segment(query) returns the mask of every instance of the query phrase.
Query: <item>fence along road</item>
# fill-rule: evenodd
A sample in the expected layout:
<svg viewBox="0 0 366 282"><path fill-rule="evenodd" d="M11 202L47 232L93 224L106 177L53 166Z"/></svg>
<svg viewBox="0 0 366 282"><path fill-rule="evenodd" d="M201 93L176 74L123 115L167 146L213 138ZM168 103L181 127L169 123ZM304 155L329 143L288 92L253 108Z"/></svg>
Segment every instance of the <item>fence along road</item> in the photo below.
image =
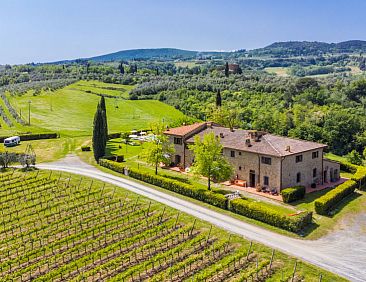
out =
<svg viewBox="0 0 366 282"><path fill-rule="evenodd" d="M70 156L65 159L57 162L37 165L38 168L68 172L97 179L120 187L141 195L196 217L231 232L242 236L250 240L256 241L272 248L274 248L340 275L352 281L365 281L366 275L366 240L361 237L353 236L353 232L341 232L313 241L290 238L251 224L243 222L230 216L222 214L193 203L165 193L139 183L103 172L92 166L82 162L76 156Z"/></svg>

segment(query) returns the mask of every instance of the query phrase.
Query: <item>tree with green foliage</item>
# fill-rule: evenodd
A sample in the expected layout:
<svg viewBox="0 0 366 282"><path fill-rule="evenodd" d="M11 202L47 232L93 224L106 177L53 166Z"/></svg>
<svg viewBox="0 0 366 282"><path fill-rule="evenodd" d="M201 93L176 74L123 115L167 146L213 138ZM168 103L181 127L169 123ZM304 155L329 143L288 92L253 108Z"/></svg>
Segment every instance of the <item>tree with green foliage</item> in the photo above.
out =
<svg viewBox="0 0 366 282"><path fill-rule="evenodd" d="M106 132L106 126L105 113L102 108L100 103L98 103L97 109L95 115L94 114L93 135L92 141L93 145L93 151L95 160L98 161L99 159L105 155L105 151L107 139Z"/></svg>
<svg viewBox="0 0 366 282"><path fill-rule="evenodd" d="M226 62L225 67L225 76L228 77L229 75L229 66L228 62Z"/></svg>
<svg viewBox="0 0 366 282"><path fill-rule="evenodd" d="M118 70L119 69L121 75L122 73L122 76L125 72L123 64L122 60L118 66Z"/></svg>
<svg viewBox="0 0 366 282"><path fill-rule="evenodd" d="M108 125L107 120L106 105L104 96L102 96L100 100L100 106L103 113L103 118L105 123L104 127L104 131L105 131L103 136L105 139L105 143L107 143L108 139Z"/></svg>
<svg viewBox="0 0 366 282"><path fill-rule="evenodd" d="M126 146L126 152L127 154L128 144L131 138L130 137L130 133L128 132L123 132L121 135L121 137Z"/></svg>
<svg viewBox="0 0 366 282"><path fill-rule="evenodd" d="M149 142L145 143L144 148L141 155L145 159L148 164L155 167L155 174L158 175L158 168L161 163L168 165L171 160L171 155L174 154L174 149L173 145L169 141L167 136L163 134L164 127L161 123L152 125L152 130L154 134L154 138Z"/></svg>
<svg viewBox="0 0 366 282"><path fill-rule="evenodd" d="M204 176L208 178L208 190L211 190L211 181L224 181L230 178L233 173L233 169L226 158L222 154L223 147L220 143L219 138L215 137L214 133L204 134L202 141L199 135L195 136L193 145L189 146L189 149L193 151L194 157L194 162L191 168L193 173Z"/></svg>
<svg viewBox="0 0 366 282"><path fill-rule="evenodd" d="M366 147L365 147L362 154L364 160L365 159L366 161Z"/></svg>
<svg viewBox="0 0 366 282"><path fill-rule="evenodd" d="M216 95L216 107L221 107L222 103L222 100L221 96L220 89L218 89Z"/></svg>
<svg viewBox="0 0 366 282"><path fill-rule="evenodd" d="M349 153L348 153L346 157L349 162L355 165L362 165L363 161L361 155L355 150L353 150Z"/></svg>
<svg viewBox="0 0 366 282"><path fill-rule="evenodd" d="M239 114L235 107L231 107L223 106L210 111L208 114L209 119L223 126L228 128L233 129L239 125L240 123L239 118Z"/></svg>

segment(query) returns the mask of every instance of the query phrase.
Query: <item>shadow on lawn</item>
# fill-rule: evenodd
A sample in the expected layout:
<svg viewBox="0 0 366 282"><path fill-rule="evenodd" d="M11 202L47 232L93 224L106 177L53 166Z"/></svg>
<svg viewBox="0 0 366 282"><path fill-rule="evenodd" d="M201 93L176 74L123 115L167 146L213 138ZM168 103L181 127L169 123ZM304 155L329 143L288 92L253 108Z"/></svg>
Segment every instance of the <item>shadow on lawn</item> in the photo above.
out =
<svg viewBox="0 0 366 282"><path fill-rule="evenodd" d="M358 198L364 194L358 192L354 192L345 198L341 201L330 211L328 215L323 215L328 218L332 218L342 211L345 207ZM311 204L318 198L335 188L331 188L333 189L326 189L308 194L307 193L306 197L303 199L289 204L291 205L295 207L296 207L301 204ZM304 229L302 231L300 235L304 237L308 236L320 226L316 221L314 217L313 218L313 222Z"/></svg>
<svg viewBox="0 0 366 282"><path fill-rule="evenodd" d="M342 211L342 209L348 205L348 204L362 196L362 194L358 192L354 192L345 198L340 202L339 203L335 208L331 210L328 216L328 217L332 218L333 217L337 214Z"/></svg>

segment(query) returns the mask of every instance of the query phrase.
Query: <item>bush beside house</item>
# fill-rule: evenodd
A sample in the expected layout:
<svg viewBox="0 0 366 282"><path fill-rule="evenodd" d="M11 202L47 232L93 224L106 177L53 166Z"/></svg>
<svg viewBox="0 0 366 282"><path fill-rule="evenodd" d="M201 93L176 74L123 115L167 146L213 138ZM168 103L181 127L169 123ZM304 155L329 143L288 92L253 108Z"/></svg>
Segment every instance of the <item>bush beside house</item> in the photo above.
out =
<svg viewBox="0 0 366 282"><path fill-rule="evenodd" d="M341 184L334 189L329 192L321 197L315 200L314 204L315 206L315 210L318 214L327 215L331 209L335 206L343 199L347 196L354 192L358 185L356 181L352 180L349 180Z"/></svg>
<svg viewBox="0 0 366 282"><path fill-rule="evenodd" d="M296 187L292 187L284 189L281 192L282 197L284 202L287 203L293 202L301 199L304 198L306 191L305 187L303 186L294 186Z"/></svg>
<svg viewBox="0 0 366 282"><path fill-rule="evenodd" d="M304 212L298 215L290 216L284 214L276 211L265 206L260 203L255 202L244 199L235 199L230 202L230 210L235 213L243 215L247 217L255 219L266 223L292 232L299 232L307 225L311 223L312 219L312 212Z"/></svg>

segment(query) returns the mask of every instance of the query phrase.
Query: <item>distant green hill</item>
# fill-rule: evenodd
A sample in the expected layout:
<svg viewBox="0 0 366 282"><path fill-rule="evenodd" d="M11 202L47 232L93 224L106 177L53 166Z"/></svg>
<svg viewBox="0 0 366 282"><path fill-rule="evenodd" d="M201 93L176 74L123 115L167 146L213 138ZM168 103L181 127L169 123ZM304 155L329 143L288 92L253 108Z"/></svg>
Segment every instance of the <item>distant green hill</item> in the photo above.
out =
<svg viewBox="0 0 366 282"><path fill-rule="evenodd" d="M277 42L263 48L255 49L248 52L253 56L270 56L274 57L289 56L301 56L318 55L332 53L355 53L366 52L366 41L358 40L351 40L338 43L313 42L305 41L299 41Z"/></svg>
<svg viewBox="0 0 366 282"><path fill-rule="evenodd" d="M126 50L94 57L88 58L86 60L94 61L99 62L107 62L114 61L140 59L140 60L147 59L171 60L180 59L190 59L196 58L202 56L206 56L221 55L227 52L217 52L203 51L205 52L185 50L172 48L157 48L155 49L138 49Z"/></svg>
<svg viewBox="0 0 366 282"><path fill-rule="evenodd" d="M344 54L353 53L366 53L366 41L358 40L351 40L338 43L313 42L303 41L276 42L263 48L254 49L249 51L244 49L233 52L201 51L196 51L171 48L161 48L139 49L124 50L116 52L88 58L84 58L73 60L66 60L53 63L62 63L86 61L103 62L114 62L123 60L127 61L134 60L160 60L164 61L183 60L211 57L220 58L229 60L233 58L238 58L244 56L268 56L272 57L307 56L317 56L332 53L340 53Z"/></svg>

